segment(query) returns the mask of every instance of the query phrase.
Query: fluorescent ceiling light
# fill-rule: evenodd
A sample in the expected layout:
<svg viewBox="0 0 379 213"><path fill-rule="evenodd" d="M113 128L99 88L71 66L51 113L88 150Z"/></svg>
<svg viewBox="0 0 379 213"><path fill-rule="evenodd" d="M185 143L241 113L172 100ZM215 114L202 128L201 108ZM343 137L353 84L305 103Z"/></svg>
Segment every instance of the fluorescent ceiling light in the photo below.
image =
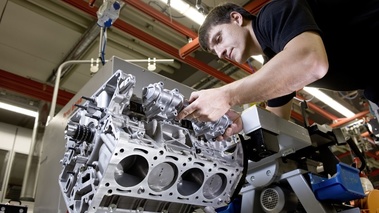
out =
<svg viewBox="0 0 379 213"><path fill-rule="evenodd" d="M13 105L2 102L0 102L0 108L11 111L22 114L33 117L37 117L38 116L38 112L36 111L31 110L20 107L15 106Z"/></svg>
<svg viewBox="0 0 379 213"><path fill-rule="evenodd" d="M346 117L351 117L355 115L355 113L354 113L336 101L329 96L324 93L318 89L317 88L309 87L304 87L303 90L312 95L318 99L331 107L335 110L340 113Z"/></svg>
<svg viewBox="0 0 379 213"><path fill-rule="evenodd" d="M182 0L160 0L171 7L177 11L181 14L187 17L195 22L200 25L204 22L205 18L205 15L201 13L195 8L189 5L189 4Z"/></svg>
<svg viewBox="0 0 379 213"><path fill-rule="evenodd" d="M255 55L251 56L253 59L261 63L262 65L264 63L264 59L262 55Z"/></svg>

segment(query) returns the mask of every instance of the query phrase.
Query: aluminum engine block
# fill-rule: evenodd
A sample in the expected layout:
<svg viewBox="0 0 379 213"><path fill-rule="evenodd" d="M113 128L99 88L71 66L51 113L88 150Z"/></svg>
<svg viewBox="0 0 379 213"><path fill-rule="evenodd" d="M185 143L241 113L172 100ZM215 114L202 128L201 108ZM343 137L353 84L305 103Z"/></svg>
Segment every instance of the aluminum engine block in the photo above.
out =
<svg viewBox="0 0 379 213"><path fill-rule="evenodd" d="M143 88L142 97L138 97L132 93L137 79L132 75L118 70L90 97L83 97L87 101L82 105L77 105L77 109L70 117L65 130L66 150L61 162L63 168L59 178L59 185L69 212L163 212L184 213L207 207L219 208L227 205L241 178L243 167L243 153L241 143L237 135L221 142L211 140L224 132L230 122L226 116L222 117L219 121L206 123L175 120L176 115L185 105L184 98L177 89L169 90L163 88L163 83L150 84Z"/></svg>

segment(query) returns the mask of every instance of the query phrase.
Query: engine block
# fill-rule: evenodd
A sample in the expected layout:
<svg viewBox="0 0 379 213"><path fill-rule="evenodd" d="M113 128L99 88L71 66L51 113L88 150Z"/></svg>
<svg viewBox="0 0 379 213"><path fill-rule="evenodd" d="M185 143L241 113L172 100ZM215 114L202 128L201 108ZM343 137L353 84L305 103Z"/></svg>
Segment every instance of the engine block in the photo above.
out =
<svg viewBox="0 0 379 213"><path fill-rule="evenodd" d="M223 133L230 122L226 116L215 122L199 122L187 120L179 121L175 119L176 115L186 104L184 98L177 89L167 90L162 82L148 85L142 89L142 97L138 97L132 92L137 79L132 75L118 69L91 97L82 97L87 100L81 105L77 105L77 109L69 118L65 131L66 149L61 162L63 168L59 178L59 185L69 212L81 213L88 212L161 212L185 213L206 207L220 208L227 205L241 180L243 165L243 153L240 139L236 136L223 141L213 141L212 139Z"/></svg>

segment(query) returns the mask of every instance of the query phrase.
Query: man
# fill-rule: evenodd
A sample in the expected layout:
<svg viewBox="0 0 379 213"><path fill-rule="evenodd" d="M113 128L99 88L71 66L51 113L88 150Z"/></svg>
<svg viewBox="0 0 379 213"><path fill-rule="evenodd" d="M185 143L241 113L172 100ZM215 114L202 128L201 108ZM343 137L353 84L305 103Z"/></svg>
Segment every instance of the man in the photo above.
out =
<svg viewBox="0 0 379 213"><path fill-rule="evenodd" d="M250 14L240 6L230 3L219 5L211 10L199 30L199 41L202 48L215 54L220 58L226 58L243 64L252 55L264 55L268 60L256 73L221 87L193 92L189 99L190 104L179 113L178 119L188 118L197 119L201 121L215 121L226 113L235 122L225 132L224 137L228 137L242 130L242 123L237 114L229 109L233 106L256 102L268 101L267 109L284 118L290 118L291 101L296 91L302 89L305 85L339 91L363 90L367 99L377 104L379 103L379 84L374 76L379 70L377 63L379 59L379 0L363 0L359 1L345 0L272 0L264 6L256 17Z"/></svg>

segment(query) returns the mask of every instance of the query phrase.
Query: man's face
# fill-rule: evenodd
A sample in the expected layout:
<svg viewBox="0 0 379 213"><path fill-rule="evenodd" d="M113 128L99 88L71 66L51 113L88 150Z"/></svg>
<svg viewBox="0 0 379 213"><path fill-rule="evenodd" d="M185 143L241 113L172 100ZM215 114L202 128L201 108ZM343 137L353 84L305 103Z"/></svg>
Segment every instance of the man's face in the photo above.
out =
<svg viewBox="0 0 379 213"><path fill-rule="evenodd" d="M247 60L250 55L247 50L247 35L248 37L247 31L236 22L231 23L218 25L211 28L209 32L209 49L214 53L220 58L224 58L235 61L239 63L243 63Z"/></svg>

